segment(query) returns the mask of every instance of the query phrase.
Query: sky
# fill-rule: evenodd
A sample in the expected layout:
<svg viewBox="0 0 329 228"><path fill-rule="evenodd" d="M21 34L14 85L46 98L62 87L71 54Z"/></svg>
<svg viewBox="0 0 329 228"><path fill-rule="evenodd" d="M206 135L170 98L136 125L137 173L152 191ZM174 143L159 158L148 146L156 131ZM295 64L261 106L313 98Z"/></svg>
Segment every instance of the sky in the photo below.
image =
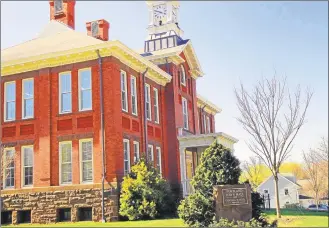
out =
<svg viewBox="0 0 329 228"><path fill-rule="evenodd" d="M328 3L312 1L288 1L284 2L274 1L227 2L215 1L180 1L179 24L184 31L183 39L191 39L205 76L197 80L197 92L224 110L216 116L216 132L225 132L240 140L235 146L235 154L240 160L244 160L253 155L245 143L251 138L243 129L236 119L240 115L234 94L234 88L238 87L241 82L250 90L262 77L271 78L275 73L280 77L286 76L289 90L294 91L299 83L302 89L309 87L314 93L306 118L307 122L302 128L294 143L294 147L288 160L300 162L302 152L316 146L322 137L328 137ZM76 1L76 30L85 32L85 22L101 19L105 19L110 22L109 40L119 40L131 48L137 50L143 48L144 42L147 35L148 17L148 10L145 1ZM1 49L9 47L34 38L49 21L49 1L18 2L1 1Z"/></svg>

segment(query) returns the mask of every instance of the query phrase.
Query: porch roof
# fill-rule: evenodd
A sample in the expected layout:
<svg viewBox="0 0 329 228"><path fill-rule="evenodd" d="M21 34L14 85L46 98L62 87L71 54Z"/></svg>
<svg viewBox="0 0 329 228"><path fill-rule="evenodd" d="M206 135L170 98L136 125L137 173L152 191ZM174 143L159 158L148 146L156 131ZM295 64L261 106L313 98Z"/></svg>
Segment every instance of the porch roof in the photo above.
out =
<svg viewBox="0 0 329 228"><path fill-rule="evenodd" d="M181 148L194 147L202 147L211 145L216 139L219 144L221 144L226 147L233 150L233 145L239 141L235 138L223 132L219 132L217 133L204 134L190 135L184 135L178 136L179 144Z"/></svg>

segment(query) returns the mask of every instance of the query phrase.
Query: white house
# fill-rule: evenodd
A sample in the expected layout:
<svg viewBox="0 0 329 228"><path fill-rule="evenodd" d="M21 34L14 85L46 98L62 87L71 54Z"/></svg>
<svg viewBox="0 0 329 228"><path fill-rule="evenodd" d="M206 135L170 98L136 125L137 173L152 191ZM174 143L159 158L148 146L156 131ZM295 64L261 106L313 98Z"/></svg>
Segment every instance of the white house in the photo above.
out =
<svg viewBox="0 0 329 228"><path fill-rule="evenodd" d="M279 176L278 184L279 190L279 198L280 206L281 208L285 207L286 204L299 204L299 191L300 187L301 186L296 183L296 178L293 174L289 173L280 173ZM257 190L260 194L265 195L266 199L269 194L270 202L270 208L276 208L275 197L275 187L274 180L273 176L270 176L258 186ZM267 203L266 207L267 205L268 207L268 201Z"/></svg>

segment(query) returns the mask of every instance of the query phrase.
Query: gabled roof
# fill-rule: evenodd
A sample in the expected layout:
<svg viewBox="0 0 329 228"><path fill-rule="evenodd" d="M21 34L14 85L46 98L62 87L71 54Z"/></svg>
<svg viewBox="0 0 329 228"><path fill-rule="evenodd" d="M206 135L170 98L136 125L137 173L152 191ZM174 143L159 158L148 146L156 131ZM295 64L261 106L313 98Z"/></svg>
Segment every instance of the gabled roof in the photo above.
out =
<svg viewBox="0 0 329 228"><path fill-rule="evenodd" d="M184 41L180 45L170 48L163 49L147 53L141 53L142 56L156 64L162 64L166 62L166 57L169 62L171 61L177 64L183 63L185 60L179 54L183 53L190 68L190 72L193 78L202 77L204 74L201 68L201 66L193 47L192 44L191 40L182 40Z"/></svg>
<svg viewBox="0 0 329 228"><path fill-rule="evenodd" d="M44 68L51 67L97 59L98 58L96 50L99 50L101 57L112 56L117 58L123 63L138 72L144 72L147 67L149 69L146 76L159 84L164 85L171 81L171 76L154 64L118 41L102 41L89 36L80 32L75 31L56 21L51 21L41 33L34 39L18 45L5 49L1 51L1 76L5 76Z"/></svg>
<svg viewBox="0 0 329 228"><path fill-rule="evenodd" d="M278 172L278 176L284 179L285 179L295 185L299 188L301 187L300 185L292 181L285 176L279 173ZM274 175L271 175L263 181L257 188L258 189L264 184L270 180L273 176Z"/></svg>
<svg viewBox="0 0 329 228"><path fill-rule="evenodd" d="M35 38L31 40L9 48L5 49L1 51L1 63L9 62L10 61L32 57L45 54L59 52L89 46L104 43L104 41L99 40L80 32L73 30L65 25L57 21L50 21L40 34L40 35Z"/></svg>

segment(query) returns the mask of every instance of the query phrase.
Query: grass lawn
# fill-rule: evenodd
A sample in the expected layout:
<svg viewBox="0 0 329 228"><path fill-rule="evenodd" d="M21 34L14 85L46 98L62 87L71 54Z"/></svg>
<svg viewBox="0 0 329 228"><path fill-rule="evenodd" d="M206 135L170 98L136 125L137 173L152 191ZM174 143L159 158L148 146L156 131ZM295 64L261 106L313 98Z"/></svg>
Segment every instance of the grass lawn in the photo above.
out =
<svg viewBox="0 0 329 228"><path fill-rule="evenodd" d="M282 217L278 222L278 227L327 227L329 226L328 219L328 212L318 212L302 210L282 209L284 210L281 210ZM264 212L268 215L270 220L274 220L276 219L276 215L275 210L269 210L271 211L266 211Z"/></svg>
<svg viewBox="0 0 329 228"><path fill-rule="evenodd" d="M5 226L8 227L183 227L185 226L182 220L176 218L174 219L162 219L158 220L138 221L124 221L104 223L96 222L87 222L65 223L60 223L44 225L30 224L22 224L15 226ZM316 212L283 209L281 210L282 216L278 223L278 227L328 227L328 213L324 212ZM268 218L272 221L276 219L275 210L264 211L268 216Z"/></svg>

